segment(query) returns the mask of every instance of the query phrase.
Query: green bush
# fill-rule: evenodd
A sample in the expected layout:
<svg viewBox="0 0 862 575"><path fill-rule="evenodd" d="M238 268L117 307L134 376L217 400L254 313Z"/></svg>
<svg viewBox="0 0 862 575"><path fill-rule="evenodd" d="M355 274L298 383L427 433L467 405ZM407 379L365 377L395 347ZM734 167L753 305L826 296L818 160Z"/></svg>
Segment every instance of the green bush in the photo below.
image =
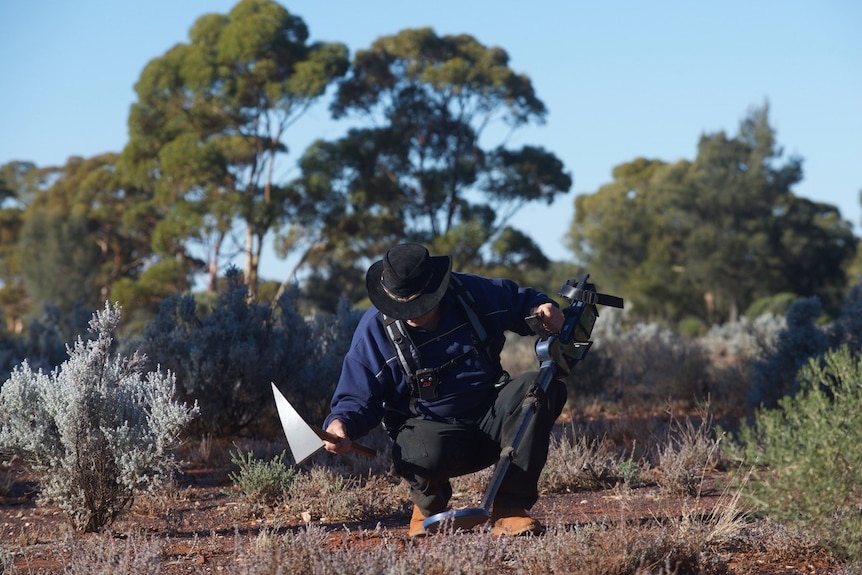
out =
<svg viewBox="0 0 862 575"><path fill-rule="evenodd" d="M694 338L705 335L710 327L701 319L694 317L683 318L678 324L677 330L683 337L690 338Z"/></svg>
<svg viewBox="0 0 862 575"><path fill-rule="evenodd" d="M298 473L296 467L287 467L284 463L285 451L268 461L256 459L252 452L243 453L238 447L231 455L231 462L238 467L238 471L229 473L229 477L242 491L246 497L253 501L267 505L275 505L284 499L286 492L295 479Z"/></svg>
<svg viewBox="0 0 862 575"><path fill-rule="evenodd" d="M779 316L783 316L786 312L788 308L798 297L797 295L789 292L784 292L755 300L745 311L744 316L752 320L768 313Z"/></svg>
<svg viewBox="0 0 862 575"><path fill-rule="evenodd" d="M758 411L752 426L743 426L740 436L746 462L765 467L761 480L755 483L756 493L755 501L765 513L803 528L819 539L836 553L857 560L862 559L862 451L862 364L862 358L854 355L845 347L827 352L820 360L811 360L799 373L800 393L780 399L778 409Z"/></svg>

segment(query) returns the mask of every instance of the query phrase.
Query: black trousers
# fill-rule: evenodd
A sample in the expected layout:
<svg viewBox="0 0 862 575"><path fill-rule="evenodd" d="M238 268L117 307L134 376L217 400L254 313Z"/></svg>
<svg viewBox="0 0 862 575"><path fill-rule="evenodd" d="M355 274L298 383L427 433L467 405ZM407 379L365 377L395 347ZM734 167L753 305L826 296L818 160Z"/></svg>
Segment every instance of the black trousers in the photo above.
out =
<svg viewBox="0 0 862 575"><path fill-rule="evenodd" d="M482 417L475 421L437 421L418 417L408 418L395 435L393 449L394 470L409 483L411 489L410 498L426 516L446 510L452 494L450 478L472 473L491 466L498 461L503 447L509 444L521 418L521 407L528 392L536 380L537 372L528 372L512 380L500 390L494 403ZM564 381L553 379L539 401L535 412L501 484L494 502L501 505L529 509L538 500L538 480L547 459L551 428L564 407L567 393Z"/></svg>

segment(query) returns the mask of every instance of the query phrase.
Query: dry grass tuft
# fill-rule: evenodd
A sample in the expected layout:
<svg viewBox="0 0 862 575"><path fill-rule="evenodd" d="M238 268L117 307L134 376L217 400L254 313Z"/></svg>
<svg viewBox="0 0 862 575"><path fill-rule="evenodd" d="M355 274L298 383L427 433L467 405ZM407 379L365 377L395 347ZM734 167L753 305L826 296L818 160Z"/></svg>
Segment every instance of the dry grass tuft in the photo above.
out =
<svg viewBox="0 0 862 575"><path fill-rule="evenodd" d="M368 520L401 512L405 508L407 491L400 484L400 480L388 476L372 475L361 478L344 476L322 467L313 467L310 472L300 475L291 485L288 491L288 497L276 512L288 522L295 523L298 517L304 522L317 521L324 523Z"/></svg>
<svg viewBox="0 0 862 575"><path fill-rule="evenodd" d="M88 538L71 546L72 552L64 571L68 575L158 575L161 569L160 564L161 544L156 540L145 536L135 535L122 539L118 539L109 534L98 534Z"/></svg>
<svg viewBox="0 0 862 575"><path fill-rule="evenodd" d="M666 443L658 446L658 466L661 471L659 483L664 494L668 496L696 496L706 471L714 470L721 457L720 446L720 437L716 437L710 415L705 415L699 424L689 417L682 423L676 418L672 419Z"/></svg>
<svg viewBox="0 0 862 575"><path fill-rule="evenodd" d="M542 488L553 493L563 493L575 491L604 489L626 480L625 471L629 466L618 458L615 446L607 440L590 438L584 435L578 435L571 426L568 433L564 433L558 438L552 437L549 452L548 461L542 475Z"/></svg>

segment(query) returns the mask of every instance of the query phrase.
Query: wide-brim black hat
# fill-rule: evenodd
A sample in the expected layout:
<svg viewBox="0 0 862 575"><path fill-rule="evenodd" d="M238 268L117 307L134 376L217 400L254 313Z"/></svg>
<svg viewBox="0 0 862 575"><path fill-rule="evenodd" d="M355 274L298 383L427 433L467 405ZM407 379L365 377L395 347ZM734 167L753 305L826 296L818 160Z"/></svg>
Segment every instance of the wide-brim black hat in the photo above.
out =
<svg viewBox="0 0 862 575"><path fill-rule="evenodd" d="M412 243L405 243L390 248L382 260L376 262L369 267L366 276L366 288L371 302L387 316L403 320L414 319L429 313L442 299L448 286L451 269L451 258L447 256L431 256L423 245Z"/></svg>

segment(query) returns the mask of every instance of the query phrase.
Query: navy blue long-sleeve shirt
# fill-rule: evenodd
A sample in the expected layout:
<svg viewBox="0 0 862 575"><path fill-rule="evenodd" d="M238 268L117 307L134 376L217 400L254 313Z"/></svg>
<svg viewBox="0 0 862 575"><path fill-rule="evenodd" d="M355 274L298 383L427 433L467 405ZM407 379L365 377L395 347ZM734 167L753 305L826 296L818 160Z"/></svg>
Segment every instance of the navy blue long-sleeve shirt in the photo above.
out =
<svg viewBox="0 0 862 575"><path fill-rule="evenodd" d="M440 302L440 322L435 331L406 326L420 354L421 368L436 368L462 356L467 357L439 375L438 398L429 401L417 400L413 408L417 414L433 418L471 418L482 414L489 408L495 397L494 385L502 375L499 360L505 341L505 330L528 336L532 332L523 319L537 306L554 300L533 288L519 286L511 280L486 278L472 274L458 273L466 289L472 293L489 336L488 355L480 350L469 321L461 305L450 289ZM365 435L382 421L386 407L404 411L410 403L411 390L396 358L395 349L387 337L378 311L373 305L363 315L354 334L350 348L344 359L341 374L331 402L331 411L324 423L324 429L335 419L343 421L349 438L357 438Z"/></svg>

